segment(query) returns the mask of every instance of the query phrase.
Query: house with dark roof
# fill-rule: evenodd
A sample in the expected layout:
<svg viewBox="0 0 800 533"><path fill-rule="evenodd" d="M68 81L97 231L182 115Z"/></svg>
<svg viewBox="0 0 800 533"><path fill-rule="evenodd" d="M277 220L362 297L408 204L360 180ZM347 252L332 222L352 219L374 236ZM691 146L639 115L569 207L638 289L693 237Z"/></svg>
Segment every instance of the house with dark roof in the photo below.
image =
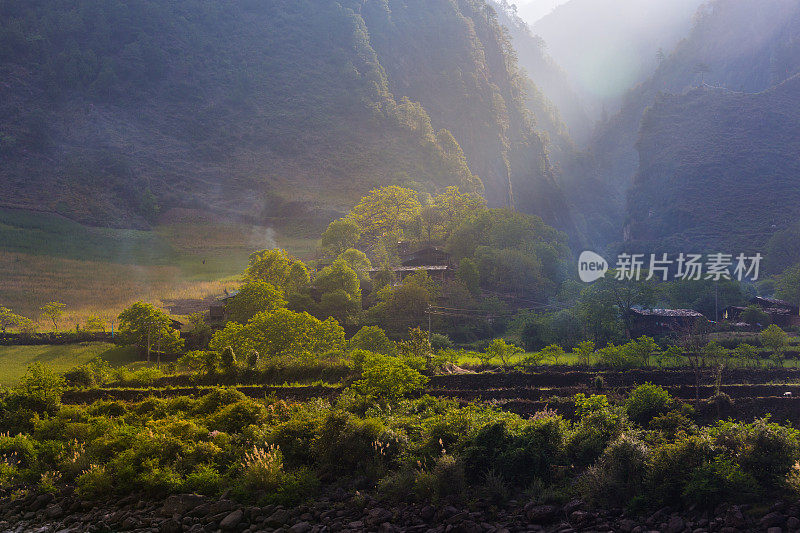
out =
<svg viewBox="0 0 800 533"><path fill-rule="evenodd" d="M642 335L657 336L689 330L699 321L706 322L707 320L703 314L697 311L689 309L630 309L632 316L631 337L637 337Z"/></svg>
<svg viewBox="0 0 800 533"><path fill-rule="evenodd" d="M413 249L406 243L398 243L398 253L401 265L389 268L395 275L399 282L409 275L419 271L425 271L430 277L439 281L445 281L454 277L455 271L449 254L440 247L432 246L425 246ZM385 269L379 267L369 269L371 277Z"/></svg>
<svg viewBox="0 0 800 533"><path fill-rule="evenodd" d="M237 289L229 292L226 288L224 295L217 297L213 303L209 306L209 320L225 320L225 307L228 301L235 297L239 292Z"/></svg>
<svg viewBox="0 0 800 533"><path fill-rule="evenodd" d="M787 327L800 326L800 307L783 300L758 296L751 299L748 303L752 306L756 306L769 315L771 322L781 327ZM722 319L734 322L740 322L741 313L747 308L742 306L728 306L723 310Z"/></svg>

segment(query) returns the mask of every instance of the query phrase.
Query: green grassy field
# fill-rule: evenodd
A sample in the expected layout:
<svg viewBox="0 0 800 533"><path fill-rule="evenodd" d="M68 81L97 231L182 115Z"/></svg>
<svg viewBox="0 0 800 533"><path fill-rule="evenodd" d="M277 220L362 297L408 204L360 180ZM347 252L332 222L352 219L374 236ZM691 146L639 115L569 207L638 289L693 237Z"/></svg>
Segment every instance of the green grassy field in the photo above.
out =
<svg viewBox="0 0 800 533"><path fill-rule="evenodd" d="M577 355L571 352L567 352L564 356L560 358L557 364L571 366L582 365L585 363L579 359ZM459 366L478 366L482 364L480 358L473 356L462 356L454 363ZM783 368L800 368L800 360L796 359L786 359L783 363ZM522 362L529 353L524 353L512 357L509 364L513 366ZM685 362L678 362L672 361L663 363L662 368L686 367ZM770 359L763 358L759 361L762 368L771 368L775 364ZM540 364L544 366L551 366L556 364L552 359L543 359ZM502 366L502 362L496 358L490 361L491 365L498 366ZM651 368L658 368L655 359L651 359ZM739 366L739 364L731 360L728 364L731 366ZM596 364L596 357L592 356L592 364ZM749 362L744 362L743 366L749 365Z"/></svg>
<svg viewBox="0 0 800 533"><path fill-rule="evenodd" d="M466 365L473 366L477 366L482 364L480 359L477 357L468 355L459 357L455 364L462 366ZM580 363L577 356L571 352L567 352L564 356L559 359L558 364L561 365L575 365ZM531 353L523 353L512 357L508 363L512 366L521 363ZM502 365L502 362L496 358L493 358L490 362L491 365ZM543 365L552 365L556 363L551 360L544 360L540 363Z"/></svg>
<svg viewBox="0 0 800 533"><path fill-rule="evenodd" d="M136 350L129 347L121 347L108 343L83 343L57 346L53 345L39 346L0 346L0 386L14 386L24 374L28 366L36 361L47 365L57 372L62 372L88 361L95 357L100 356L114 366L121 366L135 361L138 357Z"/></svg>

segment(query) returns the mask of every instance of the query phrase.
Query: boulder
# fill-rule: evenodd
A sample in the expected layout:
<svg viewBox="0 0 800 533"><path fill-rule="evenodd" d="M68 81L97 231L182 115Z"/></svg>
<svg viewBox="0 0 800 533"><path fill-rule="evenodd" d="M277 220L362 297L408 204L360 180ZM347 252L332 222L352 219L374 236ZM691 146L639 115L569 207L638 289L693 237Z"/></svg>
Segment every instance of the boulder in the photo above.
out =
<svg viewBox="0 0 800 533"><path fill-rule="evenodd" d="M683 519L678 515L674 515L670 517L668 523L667 521L666 533L679 533L685 529L685 523Z"/></svg>
<svg viewBox="0 0 800 533"><path fill-rule="evenodd" d="M170 496L166 499L162 507L161 514L167 517L172 517L175 515L183 515L199 506L205 502L205 497L195 494L179 494Z"/></svg>
<svg viewBox="0 0 800 533"><path fill-rule="evenodd" d="M243 516L243 511L240 509L236 509L230 513L224 518L220 522L219 527L226 531L231 531L237 529L238 525L242 522Z"/></svg>
<svg viewBox="0 0 800 533"><path fill-rule="evenodd" d="M303 521L305 522L300 522L291 526L288 530L289 533L308 533L312 528L311 523Z"/></svg>
<svg viewBox="0 0 800 533"><path fill-rule="evenodd" d="M268 526L277 528L284 525L288 523L291 517L290 511L283 509L278 509L264 521Z"/></svg>
<svg viewBox="0 0 800 533"><path fill-rule="evenodd" d="M524 511L526 518L535 524L548 523L554 520L558 515L560 511L559 507L552 505L537 505L530 503L525 506Z"/></svg>
<svg viewBox="0 0 800 533"><path fill-rule="evenodd" d="M177 520L173 518L168 520L161 524L159 531L159 533L183 533L183 527L181 523Z"/></svg>

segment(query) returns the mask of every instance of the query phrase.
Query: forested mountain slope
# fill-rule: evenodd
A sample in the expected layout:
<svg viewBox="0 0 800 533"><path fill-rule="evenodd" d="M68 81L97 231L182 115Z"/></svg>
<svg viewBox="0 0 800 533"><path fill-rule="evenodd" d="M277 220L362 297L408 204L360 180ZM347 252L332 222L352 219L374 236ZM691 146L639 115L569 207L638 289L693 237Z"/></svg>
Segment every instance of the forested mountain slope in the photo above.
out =
<svg viewBox="0 0 800 533"><path fill-rule="evenodd" d="M764 245L773 233L800 218L800 74L763 93L749 94L714 88L699 88L679 96L662 96L645 114L638 146L641 157L639 168L630 196L630 239L671 250L717 250L731 253L764 251Z"/></svg>
<svg viewBox="0 0 800 533"><path fill-rule="evenodd" d="M429 190L454 183L466 190L483 190L492 205L514 204L562 227L569 226L561 192L546 154L545 139L537 133L523 100L524 80L493 10L482 1L316 0L131 1L93 0L0 0L0 192L3 205L57 212L87 224L143 227L171 206L189 207L260 220L305 213L323 217L342 209L368 189L389 182Z"/></svg>
<svg viewBox="0 0 800 533"><path fill-rule="evenodd" d="M571 85L566 73L547 53L546 44L541 37L533 35L528 24L519 16L516 6L505 0L493 0L493 4L496 8L499 22L507 28L518 57L519 65L533 82L529 84L526 100L537 121L537 128L548 133L553 143L558 147L563 146L565 134L579 143L584 142L591 129L591 122L582 102Z"/></svg>

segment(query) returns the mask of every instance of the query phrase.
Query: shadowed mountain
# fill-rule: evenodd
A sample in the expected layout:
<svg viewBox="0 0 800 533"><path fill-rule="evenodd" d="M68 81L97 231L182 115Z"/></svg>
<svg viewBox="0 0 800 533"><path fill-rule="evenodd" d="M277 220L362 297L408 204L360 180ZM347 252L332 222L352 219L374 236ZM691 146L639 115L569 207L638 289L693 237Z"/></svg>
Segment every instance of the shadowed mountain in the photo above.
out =
<svg viewBox="0 0 800 533"><path fill-rule="evenodd" d="M330 218L370 188L391 183L432 191L453 183L465 190L484 190L491 205L513 204L567 230L570 225L563 197L547 155L546 138L537 133L523 98L526 80L518 71L513 51L492 10L481 0L385 1L279 0L202 2L198 0L117 2L107 0L0 2L0 195L3 205L56 212L85 223L143 228L168 208L182 207L260 221L291 216Z"/></svg>
<svg viewBox="0 0 800 533"><path fill-rule="evenodd" d="M708 250L734 253L764 251L764 246L775 231L786 228L800 216L800 74L775 87L761 93L749 94L708 87L699 88L682 95L660 97L644 114L638 148L641 160L629 200L629 230L631 243L668 250Z"/></svg>

